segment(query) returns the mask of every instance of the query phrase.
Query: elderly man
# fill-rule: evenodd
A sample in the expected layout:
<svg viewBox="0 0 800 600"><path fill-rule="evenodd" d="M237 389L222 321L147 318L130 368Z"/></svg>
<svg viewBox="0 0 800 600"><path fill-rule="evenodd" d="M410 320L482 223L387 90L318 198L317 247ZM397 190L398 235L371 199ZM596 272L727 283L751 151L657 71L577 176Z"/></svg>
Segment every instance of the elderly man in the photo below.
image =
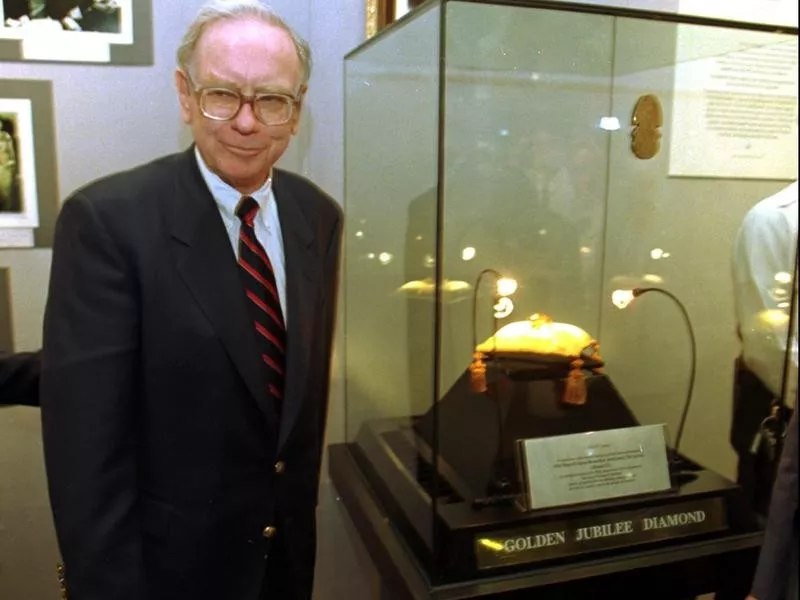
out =
<svg viewBox="0 0 800 600"><path fill-rule="evenodd" d="M315 515L327 405L342 222L339 206L309 181L274 167L297 131L311 67L309 46L276 14L255 0L216 0L203 7L182 39L175 78L182 117L192 130L194 143L188 150L95 182L71 195L58 218L45 322L41 392L45 456L52 506L70 597L76 600L290 600L311 598L315 555Z"/></svg>

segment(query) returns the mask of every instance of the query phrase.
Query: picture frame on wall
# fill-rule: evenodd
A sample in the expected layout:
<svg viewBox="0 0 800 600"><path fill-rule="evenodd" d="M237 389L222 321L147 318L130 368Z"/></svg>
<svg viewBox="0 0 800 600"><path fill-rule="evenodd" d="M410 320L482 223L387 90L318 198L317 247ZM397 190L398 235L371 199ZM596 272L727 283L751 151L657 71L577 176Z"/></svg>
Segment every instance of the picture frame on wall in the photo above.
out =
<svg viewBox="0 0 800 600"><path fill-rule="evenodd" d="M56 157L52 86L51 81L0 79L0 250L11 248L39 248L52 246L55 224L60 205Z"/></svg>
<svg viewBox="0 0 800 600"><path fill-rule="evenodd" d="M0 0L0 60L99 63L119 65L153 64L151 0Z"/></svg>
<svg viewBox="0 0 800 600"><path fill-rule="evenodd" d="M32 115L32 104L30 99L0 97L0 248L34 246L34 231L39 225L38 200Z"/></svg>
<svg viewBox="0 0 800 600"><path fill-rule="evenodd" d="M367 20L366 21L366 37L370 38L384 28L407 14L412 10L423 4L425 0L367 0L366 9Z"/></svg>

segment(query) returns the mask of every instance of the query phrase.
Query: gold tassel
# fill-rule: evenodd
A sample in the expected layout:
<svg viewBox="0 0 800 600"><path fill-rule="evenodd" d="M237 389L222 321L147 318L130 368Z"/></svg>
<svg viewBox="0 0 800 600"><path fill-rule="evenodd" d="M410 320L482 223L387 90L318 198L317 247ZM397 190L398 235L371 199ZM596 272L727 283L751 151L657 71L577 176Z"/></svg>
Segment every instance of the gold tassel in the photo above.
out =
<svg viewBox="0 0 800 600"><path fill-rule="evenodd" d="M480 352L474 352L472 361L469 366L470 376L470 387L474 392L483 393L487 391L486 370L486 365L484 359L484 354Z"/></svg>
<svg viewBox="0 0 800 600"><path fill-rule="evenodd" d="M572 369L565 381L565 388L562 400L565 404L576 405L585 405L587 398L587 392L585 382L585 376L582 369L583 364L583 360L574 360L571 364Z"/></svg>
<svg viewBox="0 0 800 600"><path fill-rule="evenodd" d="M599 362L602 362L602 358L600 354L599 348L599 344L596 340L592 340L591 345L592 350L592 354L590 358ZM596 374L602 374L604 371L602 367L597 367L591 370Z"/></svg>

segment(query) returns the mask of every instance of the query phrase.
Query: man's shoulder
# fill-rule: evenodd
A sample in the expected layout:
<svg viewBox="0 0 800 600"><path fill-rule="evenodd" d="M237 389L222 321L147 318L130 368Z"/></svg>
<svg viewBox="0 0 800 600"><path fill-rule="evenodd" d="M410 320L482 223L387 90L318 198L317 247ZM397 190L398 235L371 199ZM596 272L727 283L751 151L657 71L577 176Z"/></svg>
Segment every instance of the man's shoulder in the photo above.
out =
<svg viewBox="0 0 800 600"><path fill-rule="evenodd" d="M176 169L181 168L187 160L186 153L182 152L163 156L131 168L106 175L86 184L75 191L74 195L82 196L91 203L102 205L109 203L117 204L121 202L130 201L138 202L151 195L155 190L162 189L174 184Z"/></svg>
<svg viewBox="0 0 800 600"><path fill-rule="evenodd" d="M313 182L305 177L292 172L275 168L274 175L276 182L290 190L292 194L297 196L312 211L321 211L321 216L333 220L342 218L342 207L335 199Z"/></svg>
<svg viewBox="0 0 800 600"><path fill-rule="evenodd" d="M798 198L798 185L796 181L791 184L781 189L777 192L763 199L753 206L748 213L757 216L767 216L773 214L789 213L796 214Z"/></svg>
<svg viewBox="0 0 800 600"><path fill-rule="evenodd" d="M761 200L748 210L742 224L741 233L746 235L746 233L778 230L778 232L788 229L787 233L797 232L797 213L798 191L797 182L796 182Z"/></svg>

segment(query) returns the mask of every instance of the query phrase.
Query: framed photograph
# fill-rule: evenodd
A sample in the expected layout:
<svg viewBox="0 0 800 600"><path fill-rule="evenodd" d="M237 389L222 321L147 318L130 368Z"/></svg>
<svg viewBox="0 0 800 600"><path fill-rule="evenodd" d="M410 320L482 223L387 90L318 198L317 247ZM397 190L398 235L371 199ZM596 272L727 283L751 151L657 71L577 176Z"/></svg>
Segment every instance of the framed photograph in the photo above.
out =
<svg viewBox="0 0 800 600"><path fill-rule="evenodd" d="M151 0L0 0L0 60L105 63L118 65L131 64L153 64Z"/></svg>
<svg viewBox="0 0 800 600"><path fill-rule="evenodd" d="M51 245L55 221L60 205L57 186L58 173L56 168L54 140L54 119L52 105L52 84L47 81L25 80L0 80L0 248L46 247Z"/></svg>
<svg viewBox="0 0 800 600"><path fill-rule="evenodd" d="M32 109L31 100L0 98L0 247L34 246L33 231L39 226L38 209L38 199L35 166L35 154L32 121Z"/></svg>
<svg viewBox="0 0 800 600"><path fill-rule="evenodd" d="M405 15L415 8L423 4L424 0L367 0L366 13L367 17L366 26L366 37L370 38L384 28Z"/></svg>

